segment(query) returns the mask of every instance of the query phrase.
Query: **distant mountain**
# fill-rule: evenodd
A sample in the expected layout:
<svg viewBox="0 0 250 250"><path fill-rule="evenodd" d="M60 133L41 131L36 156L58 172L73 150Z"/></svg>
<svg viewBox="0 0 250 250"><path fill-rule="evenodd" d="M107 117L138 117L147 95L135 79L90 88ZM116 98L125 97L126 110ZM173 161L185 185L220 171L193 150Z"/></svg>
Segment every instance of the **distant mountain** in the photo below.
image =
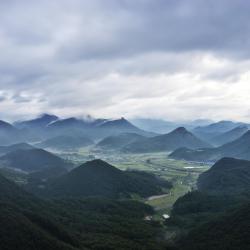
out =
<svg viewBox="0 0 250 250"><path fill-rule="evenodd" d="M36 144L37 147L44 148L49 148L59 150L74 150L94 144L94 142L90 139L87 137L79 136L81 137L71 136L66 136L61 135L63 136L58 136L51 138L48 139L40 143Z"/></svg>
<svg viewBox="0 0 250 250"><path fill-rule="evenodd" d="M199 190L202 191L212 192L218 194L218 193L235 194L250 191L250 161L234 159L232 158L223 158L217 162L207 171L201 174L198 179L197 184Z"/></svg>
<svg viewBox="0 0 250 250"><path fill-rule="evenodd" d="M15 143L17 143L23 140L23 137L19 130L17 129L9 123L8 123L4 121L0 120L0 145L7 145Z"/></svg>
<svg viewBox="0 0 250 250"><path fill-rule="evenodd" d="M220 122L213 123L206 126L200 126L193 129L192 131L194 134L207 141L212 142L212 139L215 137L234 129L235 128L239 126L249 126L248 124L240 123L242 122L223 121L218 121Z"/></svg>
<svg viewBox="0 0 250 250"><path fill-rule="evenodd" d="M220 146L227 143L231 142L239 138L248 131L248 127L247 126L243 126L241 125L227 132L221 134L211 139L213 143L219 146Z"/></svg>
<svg viewBox="0 0 250 250"><path fill-rule="evenodd" d="M75 197L98 196L102 196L112 198L129 197L133 194L137 194L144 197L162 193L162 188L169 188L172 186L169 182L159 179L153 175L142 172L136 172L122 171L101 160L92 160L94 161L87 162L61 177L56 179L54 182L48 183L47 188L40 190L40 192L46 196L63 197ZM39 189L35 191L39 193Z"/></svg>
<svg viewBox="0 0 250 250"><path fill-rule="evenodd" d="M205 148L196 150L192 150L188 148L185 148L179 149L169 155L169 157L176 159L180 159L192 161L216 161L224 157L231 157L241 159L250 160L250 131L248 131L238 139L234 141L221 146L216 148Z"/></svg>
<svg viewBox="0 0 250 250"><path fill-rule="evenodd" d="M34 119L23 121L19 121L14 123L15 126L22 129L26 128L39 129L43 128L50 124L52 122L54 122L59 119L57 116L48 114L44 114Z"/></svg>
<svg viewBox="0 0 250 250"><path fill-rule="evenodd" d="M169 133L164 135L154 136L156 137L142 139L130 144L125 147L124 146L124 151L129 152L137 153L148 152L168 151L172 151L178 148L183 147L188 147L196 149L197 148L207 147L211 146L207 143L201 140L194 135L183 127L180 127Z"/></svg>
<svg viewBox="0 0 250 250"><path fill-rule="evenodd" d="M25 143L19 143L17 144L13 144L9 146L0 146L0 155L1 155L12 152L18 150L25 150L34 149L34 147L29 144Z"/></svg>
<svg viewBox="0 0 250 250"><path fill-rule="evenodd" d="M118 150L124 147L129 144L141 139L146 138L141 135L139 135L135 133L122 133L122 134L111 136L109 136L101 140L96 146L100 148L107 149L111 149Z"/></svg>
<svg viewBox="0 0 250 250"><path fill-rule="evenodd" d="M136 118L138 119L132 119L130 120L132 124L133 124L139 128L144 129L142 130L150 131L156 133L162 133L160 134L168 133L180 125L177 123L167 121L159 119L140 118Z"/></svg>
<svg viewBox="0 0 250 250"><path fill-rule="evenodd" d="M61 166L66 168L71 167L72 164L69 163L65 161L57 156L42 149L32 149L28 150L19 150L13 151L1 157L0 158L0 163L2 166L11 168L20 169L24 171L31 172L51 167Z"/></svg>

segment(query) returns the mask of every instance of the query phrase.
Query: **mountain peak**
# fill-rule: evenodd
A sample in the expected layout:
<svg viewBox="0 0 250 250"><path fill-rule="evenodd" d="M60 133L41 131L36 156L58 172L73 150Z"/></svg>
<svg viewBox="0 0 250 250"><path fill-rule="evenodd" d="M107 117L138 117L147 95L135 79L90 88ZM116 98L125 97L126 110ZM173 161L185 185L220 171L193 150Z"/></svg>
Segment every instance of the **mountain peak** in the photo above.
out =
<svg viewBox="0 0 250 250"><path fill-rule="evenodd" d="M172 131L172 133L185 134L189 133L189 131L184 127L180 127L176 128L176 129Z"/></svg>

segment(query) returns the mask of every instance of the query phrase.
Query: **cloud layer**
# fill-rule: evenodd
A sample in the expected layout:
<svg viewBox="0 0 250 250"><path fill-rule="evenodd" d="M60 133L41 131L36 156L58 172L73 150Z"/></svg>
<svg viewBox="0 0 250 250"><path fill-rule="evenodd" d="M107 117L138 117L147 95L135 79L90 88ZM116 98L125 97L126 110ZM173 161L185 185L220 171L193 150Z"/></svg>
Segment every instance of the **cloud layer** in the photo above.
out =
<svg viewBox="0 0 250 250"><path fill-rule="evenodd" d="M243 0L232 1L224 0L192 0L188 1L174 0L57 0L53 1L11 0L0 2L0 106L1 118L13 120L31 116L44 112L56 113L63 116L91 114L100 117L117 117L121 116L132 117L141 116L178 120L204 118L250 120L250 71L250 17L249 12L250 2Z"/></svg>

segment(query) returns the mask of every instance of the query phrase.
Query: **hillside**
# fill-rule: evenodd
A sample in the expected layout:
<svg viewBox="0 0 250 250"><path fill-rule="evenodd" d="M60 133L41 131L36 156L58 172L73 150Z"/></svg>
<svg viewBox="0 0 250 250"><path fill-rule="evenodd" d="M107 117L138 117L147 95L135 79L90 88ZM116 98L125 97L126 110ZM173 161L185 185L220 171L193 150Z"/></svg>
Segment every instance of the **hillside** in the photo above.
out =
<svg viewBox="0 0 250 250"><path fill-rule="evenodd" d="M146 138L142 136L135 133L122 133L122 134L111 136L105 138L99 142L96 146L103 149L110 149L117 150L122 148L129 144L141 139Z"/></svg>
<svg viewBox="0 0 250 250"><path fill-rule="evenodd" d="M239 138L243 135L248 131L248 127L246 126L239 126L231 130L221 134L211 139L214 144L220 146L233 141Z"/></svg>
<svg viewBox="0 0 250 250"><path fill-rule="evenodd" d="M29 172L36 171L47 168L51 167L55 167L58 166L67 168L71 167L71 164L58 157L57 156L42 149L31 149L29 150L18 150L8 153L0 158L0 162L3 166L11 168L21 169L21 170Z"/></svg>
<svg viewBox="0 0 250 250"><path fill-rule="evenodd" d="M94 144L94 142L90 139L87 137L79 136L81 137L71 136L55 136L57 137L50 138L40 143L36 144L37 147L44 148L49 148L59 150L74 150Z"/></svg>
<svg viewBox="0 0 250 250"><path fill-rule="evenodd" d="M102 199L68 200L44 201L37 198L27 193L13 183L0 176L0 219L1 223L0 232L0 246L1 250L11 250L15 249L22 250L42 250L46 249L61 250L92 250L107 249L114 250L118 249L153 250L159 250L164 249L160 242L156 239L159 235L160 228L155 224L143 220L144 217L153 213L152 208L139 202L131 201L117 201Z"/></svg>
<svg viewBox="0 0 250 250"><path fill-rule="evenodd" d="M94 160L85 163L79 167L76 168L67 174L59 178L52 182L47 183L47 187L41 190L37 189L36 192L46 196L63 197L75 197L98 196L102 196L112 198L129 197L133 194L137 194L143 197L145 197L157 194L161 194L163 188L169 188L172 186L169 182L159 179L153 175L145 173L137 172L122 171L101 160Z"/></svg>
<svg viewBox="0 0 250 250"><path fill-rule="evenodd" d="M198 148L207 147L211 146L208 143L204 142L188 131L183 127L180 127L169 133L164 135L161 135L150 138L143 139L130 144L125 147L124 146L124 151L129 152L137 153L148 152L171 151L181 147L187 147L195 149Z"/></svg>
<svg viewBox="0 0 250 250"><path fill-rule="evenodd" d="M171 158L177 159L181 159L195 161L216 161L224 157L231 157L241 159L250 160L250 131L247 131L246 133L236 140L234 141L213 149L207 148L197 150L193 150L187 149L177 150L171 154L170 155Z"/></svg>
<svg viewBox="0 0 250 250"><path fill-rule="evenodd" d="M8 123L4 121L0 120L0 144L1 146L8 145L21 142L23 139L23 137L19 130L17 129L9 123Z"/></svg>
<svg viewBox="0 0 250 250"><path fill-rule="evenodd" d="M223 158L217 162L207 171L201 174L198 179L197 184L199 190L204 191L215 193L220 193L235 194L245 192L250 190L250 161L234 159L232 158Z"/></svg>

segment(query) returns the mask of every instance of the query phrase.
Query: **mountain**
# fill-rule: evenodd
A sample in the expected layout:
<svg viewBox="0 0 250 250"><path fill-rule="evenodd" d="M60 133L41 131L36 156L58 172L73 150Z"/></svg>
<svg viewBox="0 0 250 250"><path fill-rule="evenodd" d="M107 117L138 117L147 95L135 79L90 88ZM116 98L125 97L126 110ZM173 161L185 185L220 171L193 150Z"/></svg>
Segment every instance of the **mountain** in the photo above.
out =
<svg viewBox="0 0 250 250"><path fill-rule="evenodd" d="M111 136L109 136L101 140L96 146L103 149L109 149L118 150L129 144L141 139L146 138L142 136L135 133L122 133L122 134Z"/></svg>
<svg viewBox="0 0 250 250"><path fill-rule="evenodd" d="M20 169L24 171L31 172L36 171L47 168L59 166L67 168L71 167L72 164L65 161L57 156L42 149L32 149L28 150L18 150L10 152L5 155L0 157L0 162L3 166L11 168Z"/></svg>
<svg viewBox="0 0 250 250"><path fill-rule="evenodd" d="M216 148L205 148L196 150L192 150L187 148L178 149L168 156L174 159L180 159L192 161L216 161L224 157L230 157L248 160L250 160L250 131L247 131L246 133L236 140Z"/></svg>
<svg viewBox="0 0 250 250"><path fill-rule="evenodd" d="M87 137L79 136L81 137L71 136L65 136L61 135L63 136L58 136L51 138L48 139L40 143L36 144L37 147L44 148L49 148L59 150L74 150L94 144L94 142L90 139Z"/></svg>
<svg viewBox="0 0 250 250"><path fill-rule="evenodd" d="M14 123L15 126L22 129L26 128L39 129L44 128L52 122L54 122L59 119L57 116L48 114L42 114L42 115L34 119L23 121L19 121Z"/></svg>
<svg viewBox="0 0 250 250"><path fill-rule="evenodd" d="M183 147L198 148L207 147L211 146L209 144L201 140L194 135L183 127L180 127L167 134L139 140L124 147L124 151L129 152L138 153L147 152L168 151L172 151L178 148Z"/></svg>
<svg viewBox="0 0 250 250"><path fill-rule="evenodd" d="M16 144L13 144L9 146L0 146L0 155L4 155L4 154L12 152L18 150L25 150L34 149L34 147L29 144L25 143L20 143Z"/></svg>
<svg viewBox="0 0 250 250"><path fill-rule="evenodd" d="M145 136L151 136L155 135L154 133L145 131L141 129L140 129L132 124L127 120L124 118L120 118L122 119L113 120L109 120L105 122L98 126L97 127L97 134L98 132L101 136L101 137L105 136L104 137L121 134L122 133L134 133Z"/></svg>
<svg viewBox="0 0 250 250"><path fill-rule="evenodd" d="M220 122L213 123L206 126L199 126L193 129L192 132L199 137L211 143L213 142L213 138L229 131L239 126L246 126L248 127L250 125L243 123L239 122L225 121L218 121Z"/></svg>
<svg viewBox="0 0 250 250"><path fill-rule="evenodd" d="M123 250L127 249L162 250L166 248L159 242L160 232L160 227L154 223L147 222L143 220L145 216L153 214L153 209L147 205L134 201L119 201L104 199L83 199L79 200L75 199L63 200L41 200L26 192L16 185L0 175L0 221L2 226L0 228L0 250L10 250L14 249L23 250L42 250L46 249L61 250L92 250L105 249L114 250L119 249Z"/></svg>
<svg viewBox="0 0 250 250"><path fill-rule="evenodd" d="M229 250L250 249L250 239L249 235L250 229L250 202L238 208L238 209L223 214L195 228L183 239L179 245L179 249L186 250Z"/></svg>
<svg viewBox="0 0 250 250"><path fill-rule="evenodd" d="M214 144L220 146L233 141L239 138L248 131L248 127L246 126L239 126L227 132L221 134L211 139L213 143Z"/></svg>
<svg viewBox="0 0 250 250"><path fill-rule="evenodd" d="M137 194L144 197L162 193L162 188L170 188L171 184L164 180L158 178L153 175L142 172L122 171L101 160L94 160L85 163L79 167L74 169L67 174L58 178L52 182L48 183L46 188L35 190L39 195L39 192L45 196L62 197L76 197L99 196L112 198L129 197L133 194Z"/></svg>
<svg viewBox="0 0 250 250"><path fill-rule="evenodd" d="M234 159L232 158L223 158L217 162L207 171L201 174L198 179L197 184L199 191L207 191L215 193L221 193L234 194L241 193L246 191L250 191L250 161Z"/></svg>
<svg viewBox="0 0 250 250"><path fill-rule="evenodd" d="M4 121L0 120L0 145L7 145L20 142L23 140L23 137L19 130L17 129L9 123L8 123Z"/></svg>

